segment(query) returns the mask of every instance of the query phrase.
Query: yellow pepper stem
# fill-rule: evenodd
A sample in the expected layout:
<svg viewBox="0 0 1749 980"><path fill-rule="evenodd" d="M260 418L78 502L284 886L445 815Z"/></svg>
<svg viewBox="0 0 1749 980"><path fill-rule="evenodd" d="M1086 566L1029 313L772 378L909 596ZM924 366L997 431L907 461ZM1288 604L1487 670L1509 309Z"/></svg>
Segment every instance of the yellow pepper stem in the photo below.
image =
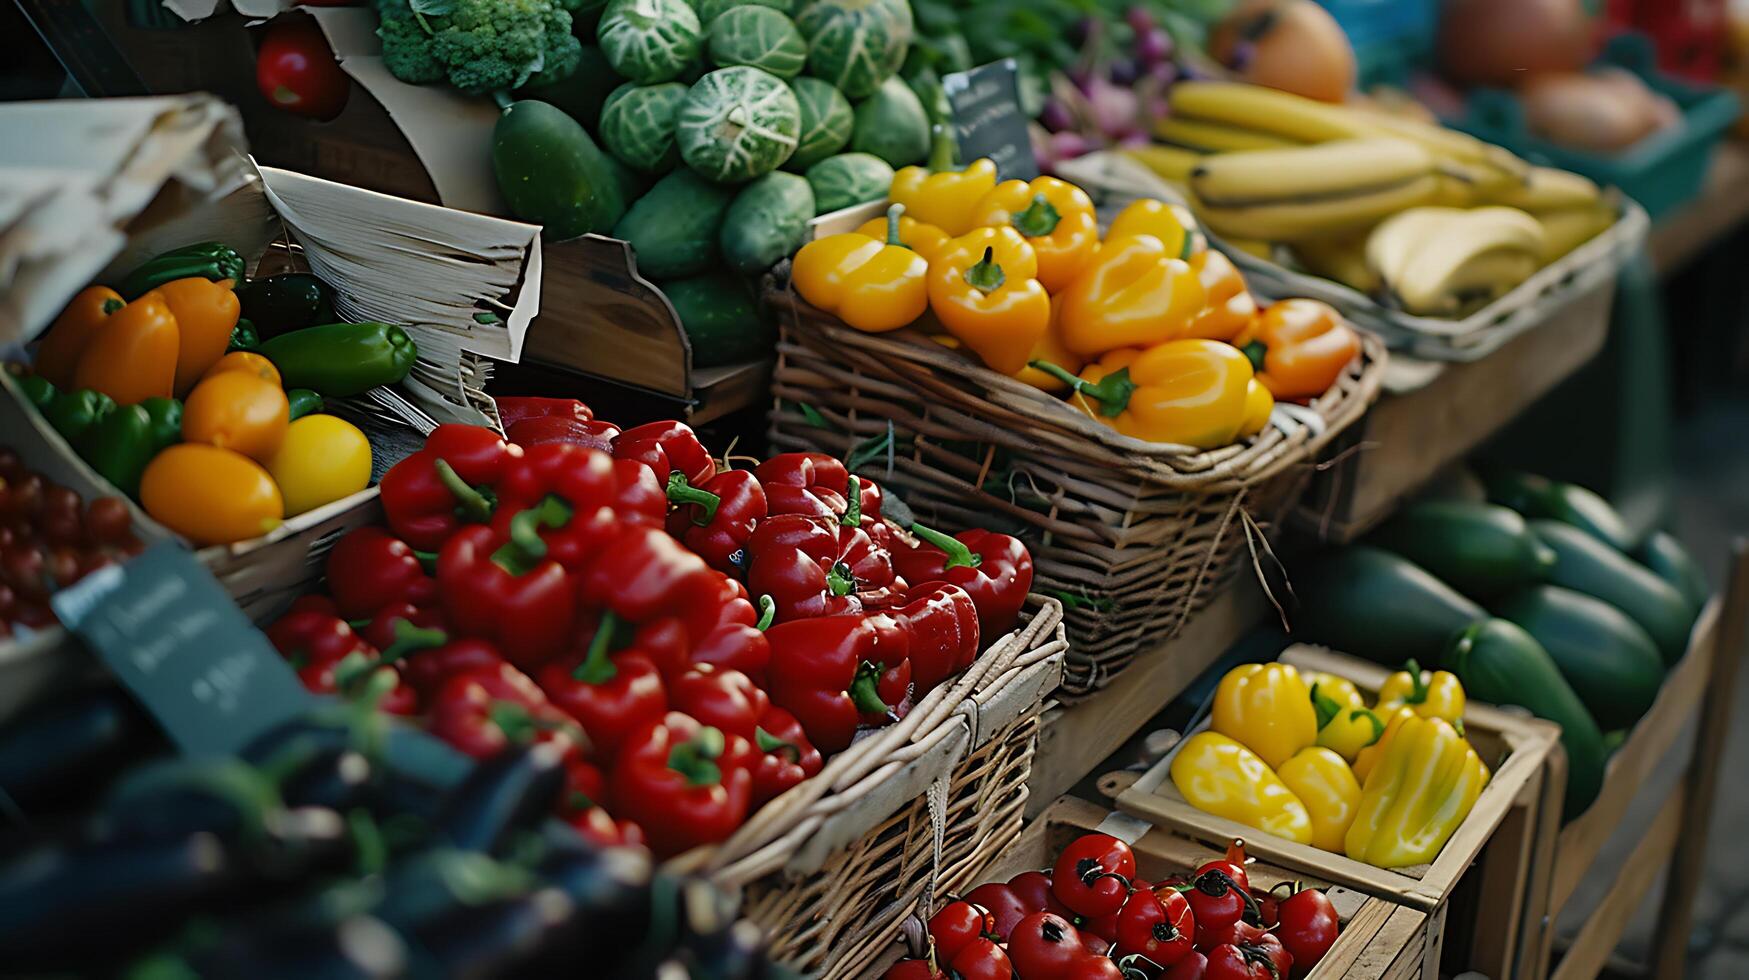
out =
<svg viewBox="0 0 1749 980"><path fill-rule="evenodd" d="M986 246L980 260L965 271L964 280L968 284L987 294L1000 288L1006 282L1006 276L1001 266L994 261L993 247Z"/></svg>
<svg viewBox="0 0 1749 980"><path fill-rule="evenodd" d="M1035 194L1027 209L1013 214L1012 222L1017 231L1027 238L1043 237L1052 234L1061 220L1061 214L1046 198L1044 194Z"/></svg>
<svg viewBox="0 0 1749 980"><path fill-rule="evenodd" d="M1106 417L1116 417L1126 409L1137 386L1131 379L1128 366L1104 376L1097 384L1089 382L1048 361L1032 360L1028 365L1068 384L1081 395L1092 399L1098 404L1100 414Z"/></svg>

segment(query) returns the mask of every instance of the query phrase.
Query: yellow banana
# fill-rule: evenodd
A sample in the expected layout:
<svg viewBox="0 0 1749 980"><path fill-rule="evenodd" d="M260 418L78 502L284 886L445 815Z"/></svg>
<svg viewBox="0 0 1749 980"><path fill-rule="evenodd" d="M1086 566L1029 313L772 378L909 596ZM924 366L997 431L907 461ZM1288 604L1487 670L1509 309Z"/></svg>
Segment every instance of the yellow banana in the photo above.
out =
<svg viewBox="0 0 1749 980"><path fill-rule="evenodd" d="M1462 209L1445 206L1423 206L1402 211L1384 220L1369 234L1364 248L1366 264L1382 282L1393 283L1399 280L1407 264L1422 244L1435 238L1441 228L1466 212Z"/></svg>
<svg viewBox="0 0 1749 980"><path fill-rule="evenodd" d="M1372 127L1375 132L1413 141L1440 157L1468 165L1487 167L1513 179L1522 180L1530 168L1526 162L1509 151L1461 132L1419 120L1362 109L1354 111L1361 124Z"/></svg>
<svg viewBox="0 0 1749 980"><path fill-rule="evenodd" d="M1544 244L1540 260L1545 264L1551 263L1612 226L1617 219L1615 209L1600 202L1591 206L1535 212L1534 216L1542 226L1544 234Z"/></svg>
<svg viewBox="0 0 1749 980"><path fill-rule="evenodd" d="M1192 197L1202 224L1221 236L1287 242L1296 242L1363 228L1399 211L1425 203L1438 191L1438 180L1429 173L1403 182L1367 192L1298 201L1279 201L1243 206L1216 206Z"/></svg>
<svg viewBox="0 0 1749 980"><path fill-rule="evenodd" d="M1509 291L1537 268L1544 245L1542 227L1527 213L1511 208L1491 207L1464 212L1441 221L1428 220L1426 237L1412 247L1394 275L1382 274L1385 284L1408 312L1424 315L1456 315L1476 301L1486 301Z"/></svg>
<svg viewBox="0 0 1749 980"><path fill-rule="evenodd" d="M1362 138L1376 134L1377 130L1365 126L1350 110L1266 87L1228 81L1188 81L1175 84L1168 92L1173 115L1272 134L1298 142L1317 142Z"/></svg>
<svg viewBox="0 0 1749 980"><path fill-rule="evenodd" d="M1203 153L1218 153L1280 148L1301 145L1298 141L1272 134L1215 122L1210 122L1177 116L1170 116L1155 122L1153 135L1168 144Z"/></svg>
<svg viewBox="0 0 1749 980"><path fill-rule="evenodd" d="M1298 202L1372 194L1417 181L1432 174L1435 162L1429 153L1414 143L1399 139L1339 140L1311 146L1221 154L1206 158L1190 173L1190 187L1203 202L1219 207Z"/></svg>
<svg viewBox="0 0 1749 980"><path fill-rule="evenodd" d="M1366 294L1371 294L1380 287L1381 279L1369 265L1366 258L1367 234L1360 233L1303 241L1293 246L1293 253L1302 266L1311 273L1334 281Z"/></svg>
<svg viewBox="0 0 1749 980"><path fill-rule="evenodd" d="M1125 155L1143 165L1165 180L1180 185L1187 184L1190 172L1204 159L1202 154L1176 147L1151 144L1147 146L1132 148L1122 151Z"/></svg>
<svg viewBox="0 0 1749 980"><path fill-rule="evenodd" d="M1492 203L1532 211L1588 207L1597 203L1602 195L1599 187L1587 178L1567 171L1544 167L1532 167L1525 181L1505 186L1488 194L1487 198Z"/></svg>

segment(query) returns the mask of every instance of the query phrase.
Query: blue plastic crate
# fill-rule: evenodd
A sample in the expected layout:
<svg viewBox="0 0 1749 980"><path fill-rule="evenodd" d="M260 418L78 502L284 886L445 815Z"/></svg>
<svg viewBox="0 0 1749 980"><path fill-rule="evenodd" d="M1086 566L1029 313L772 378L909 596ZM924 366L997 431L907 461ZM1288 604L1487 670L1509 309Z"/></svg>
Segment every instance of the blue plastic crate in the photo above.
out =
<svg viewBox="0 0 1749 980"><path fill-rule="evenodd" d="M1318 0L1331 14L1347 35L1356 54L1359 81L1363 89L1379 83L1400 84L1412 66L1425 61L1437 26L1439 0Z"/></svg>
<svg viewBox="0 0 1749 980"><path fill-rule="evenodd" d="M1672 99L1682 112L1682 122L1612 156L1559 146L1528 132L1520 102L1514 94L1503 90L1479 90L1470 94L1464 118L1445 120L1446 124L1506 148L1534 162L1573 171L1605 185L1614 185L1641 204L1654 220L1695 197L1703 187L1714 148L1739 115L1739 100L1730 90L1681 81L1657 72L1652 44L1644 35L1628 34L1612 39L1599 62L1630 70L1643 79L1651 89Z"/></svg>

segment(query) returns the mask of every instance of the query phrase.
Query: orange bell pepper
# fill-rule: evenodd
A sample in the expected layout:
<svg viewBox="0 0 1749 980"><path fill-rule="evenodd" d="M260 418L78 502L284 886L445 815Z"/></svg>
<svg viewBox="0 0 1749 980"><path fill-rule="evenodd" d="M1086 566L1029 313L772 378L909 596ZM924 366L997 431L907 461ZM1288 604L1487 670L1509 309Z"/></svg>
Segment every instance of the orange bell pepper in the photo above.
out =
<svg viewBox="0 0 1749 980"><path fill-rule="evenodd" d="M983 227L948 242L927 272L930 307L947 331L975 353L992 369L1011 376L1023 369L1037 344L1048 332L1051 316L1051 299L1037 279L1037 260L1029 243L1010 227Z"/></svg>
<svg viewBox="0 0 1749 980"><path fill-rule="evenodd" d="M1088 266L1098 249L1099 233L1093 202L1083 190L1062 180L1046 176L1027 182L1012 180L997 185L978 202L975 213L978 224L986 226L1011 226L1027 239L1037 255L1038 278L1047 292L1055 293L1068 287Z"/></svg>
<svg viewBox="0 0 1749 980"><path fill-rule="evenodd" d="M109 315L101 329L95 332L81 354L74 373L73 387L96 390L112 398L120 406L132 405L153 397L170 398L173 394L180 339L178 324L161 294L153 290Z"/></svg>
<svg viewBox="0 0 1749 980"><path fill-rule="evenodd" d="M62 390L70 388L79 358L92 338L106 323L110 315L124 307L125 303L119 293L107 287L95 285L88 287L77 294L51 326L39 346L34 359L35 372Z"/></svg>
<svg viewBox="0 0 1749 980"><path fill-rule="evenodd" d="M1204 305L1205 289L1187 262L1170 256L1161 240L1149 234L1108 239L1088 269L1061 296L1060 325L1064 346L1087 358L1120 348L1149 347L1179 336Z"/></svg>
<svg viewBox="0 0 1749 980"><path fill-rule="evenodd" d="M1199 338L1166 342L1144 350L1129 349L1113 350L1075 376L1043 360L1033 364L1073 386L1070 403L1127 436L1148 441L1211 449L1233 443L1248 418L1248 383L1253 379L1249 361L1232 346Z"/></svg>
<svg viewBox="0 0 1749 980"><path fill-rule="evenodd" d="M1203 286L1206 296L1204 308L1192 318L1182 336L1230 342L1249 326L1258 309L1238 269L1224 253L1211 249L1197 254L1188 261Z"/></svg>
<svg viewBox="0 0 1749 980"><path fill-rule="evenodd" d="M930 262L934 262L936 256L950 239L949 234L938 227L913 218L908 215L900 215L898 234L899 242ZM869 220L856 229L856 233L884 242L888 236L888 218L881 217Z"/></svg>
<svg viewBox="0 0 1749 980"><path fill-rule="evenodd" d="M1114 218L1106 232L1106 237L1112 239L1147 233L1162 240L1168 254L1189 260L1194 237L1188 231L1195 225L1186 221L1188 214L1182 216L1173 206L1155 199L1138 199L1127 206Z"/></svg>
<svg viewBox="0 0 1749 980"><path fill-rule="evenodd" d="M894 204L888 211L888 230L884 240L852 232L827 236L804 245L798 252L792 266L792 283L804 300L821 309L835 314L849 326L867 332L886 332L912 324L928 307L929 297L925 280L930 264L921 255L902 244L899 228L903 205Z"/></svg>
<svg viewBox="0 0 1749 980"><path fill-rule="evenodd" d="M177 321L179 347L174 384L177 397L185 396L206 371L225 354L233 331L240 316L240 302L233 291L233 280L214 282L198 276L171 281L155 288Z"/></svg>
<svg viewBox="0 0 1749 980"><path fill-rule="evenodd" d="M1272 304L1254 320L1251 329L1235 341L1257 369L1258 380L1279 400L1312 398L1327 391L1351 360L1361 351L1360 336L1327 304L1311 299L1286 299Z"/></svg>

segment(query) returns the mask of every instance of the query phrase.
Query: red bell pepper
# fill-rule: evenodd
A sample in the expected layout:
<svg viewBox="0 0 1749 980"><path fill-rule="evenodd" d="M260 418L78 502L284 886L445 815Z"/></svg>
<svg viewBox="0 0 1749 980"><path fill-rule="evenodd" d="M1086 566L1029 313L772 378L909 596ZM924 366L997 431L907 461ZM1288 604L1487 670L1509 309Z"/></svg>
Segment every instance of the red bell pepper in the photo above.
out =
<svg viewBox="0 0 1749 980"><path fill-rule="evenodd" d="M662 718L670 706L662 677L650 657L634 647L610 654L610 647L620 620L612 613L604 611L589 641L583 650L547 663L536 676L552 703L578 721L605 758L612 758L628 735L645 724Z"/></svg>
<svg viewBox="0 0 1749 980"><path fill-rule="evenodd" d="M518 514L528 509L544 508L535 532L549 557L570 572L580 571L612 535L625 525L661 526L668 505L649 468L638 463L616 460L599 451L562 443L549 443L528 448L520 458L508 462L496 487L498 506L492 523L499 534L512 537Z"/></svg>
<svg viewBox="0 0 1749 980"><path fill-rule="evenodd" d="M569 444L605 452L611 451L613 441L621 431L618 426L599 420L581 420L559 417L541 417L525 419L507 427L506 434L509 441L527 449L535 446L552 443Z"/></svg>
<svg viewBox="0 0 1749 980"><path fill-rule="evenodd" d="M487 526L469 527L449 539L440 553L437 576L442 600L454 626L463 633L492 640L513 664L534 667L569 647L575 628L573 581L562 566L545 555L545 545L536 532L538 525L560 526L571 517L564 508L545 505L516 513L508 537Z"/></svg>
<svg viewBox="0 0 1749 980"><path fill-rule="evenodd" d="M910 635L908 650L916 690L919 696L931 690L944 679L970 665L980 653L980 629L976 608L968 594L958 586L943 582L934 582L914 588L905 594L905 604L889 611L888 615L902 622Z"/></svg>
<svg viewBox="0 0 1749 980"><path fill-rule="evenodd" d="M862 528L800 515L779 515L762 520L746 544L746 574L749 591L773 597L776 623L806 618L852 614L888 606L903 593L904 585L896 579L889 554L874 546Z"/></svg>
<svg viewBox="0 0 1749 980"><path fill-rule="evenodd" d="M552 741L560 742L566 750L568 766L572 750L580 752L586 743L573 720L555 708L532 679L507 663L494 669L482 668L453 674L435 691L430 712L430 730L453 747L474 758L488 758L513 745Z"/></svg>
<svg viewBox="0 0 1749 980"><path fill-rule="evenodd" d="M897 720L911 693L911 665L908 657L909 631L893 618L877 614L864 616L837 616L796 620L774 626L765 635L771 646L770 690L772 701L795 715L812 743L824 753L836 753L850 746L859 726L880 727Z"/></svg>
<svg viewBox="0 0 1749 980"><path fill-rule="evenodd" d="M610 777L609 805L613 813L642 826L657 857L668 857L698 846L725 840L745 821L751 807L751 775L742 765L751 752L744 739L701 724L684 714L673 711L660 720L646 724L631 735L621 749Z"/></svg>
<svg viewBox="0 0 1749 980"><path fill-rule="evenodd" d="M368 620L362 630L361 635L382 654L385 661L400 664L404 672L406 658L413 653L441 646L449 640L447 621L438 605L417 606L407 602L397 602L381 608Z"/></svg>
<svg viewBox="0 0 1749 980"><path fill-rule="evenodd" d="M672 679L696 664L707 664L742 672L757 684L764 684L770 652L761 627L770 625L771 603L767 596L758 610L749 600L743 585L712 569L705 577L689 587L690 597L680 604L680 611L639 625L631 641L650 655L666 678Z"/></svg>
<svg viewBox="0 0 1749 980"><path fill-rule="evenodd" d="M626 430L614 439L613 454L616 459L634 460L649 466L671 500L676 503L703 502L694 491L713 477L717 471L715 460L703 446L690 426L677 421L668 420L649 423Z"/></svg>
<svg viewBox="0 0 1749 980"><path fill-rule="evenodd" d="M680 505L668 516L668 531L718 571L733 574L739 572L741 552L758 524L767 517L767 499L758 479L751 471L726 469L692 491L698 496Z"/></svg>
<svg viewBox="0 0 1749 980"><path fill-rule="evenodd" d="M377 651L359 637L345 621L324 613L306 611L291 613L280 618L267 631L268 639L296 670L300 680L308 690L321 694L339 694L351 698L374 700L375 706L389 713L409 716L418 713L417 694L404 683L393 667L383 664Z"/></svg>
<svg viewBox="0 0 1749 980"><path fill-rule="evenodd" d="M285 615L302 612L317 612L330 616L339 617L338 607L330 596L312 593L297 597L287 609Z"/></svg>
<svg viewBox="0 0 1749 980"><path fill-rule="evenodd" d="M441 645L414 653L403 661L403 674L428 704L447 680L454 675L483 671L496 671L509 665L497 648L488 641L472 637L453 637Z"/></svg>
<svg viewBox="0 0 1749 980"><path fill-rule="evenodd" d="M325 563L328 588L341 614L348 619L358 619L372 616L383 607L396 603L429 604L436 596L436 585L422 562L435 559L434 555L418 552L382 527L367 525L350 531L336 542Z"/></svg>
<svg viewBox="0 0 1749 980"><path fill-rule="evenodd" d="M509 461L521 454L521 449L505 442L496 432L480 426L445 424L433 431L423 449L405 458L385 473L379 485L381 501L390 530L415 549L437 550L466 523L483 523L491 518L493 503L492 489Z"/></svg>
<svg viewBox="0 0 1749 980"><path fill-rule="evenodd" d="M796 514L827 519L843 519L848 508L850 474L842 462L826 454L810 452L793 452L776 455L763 462L753 471L766 491L770 515ZM858 478L860 516L878 521L881 515L881 490L874 482Z"/></svg>
<svg viewBox="0 0 1749 980"><path fill-rule="evenodd" d="M566 814L566 820L585 841L602 848L619 847L641 847L645 845L645 835L638 825L629 821L617 821L601 806L595 805L572 810Z"/></svg>
<svg viewBox="0 0 1749 980"><path fill-rule="evenodd" d="M494 399L501 425L507 430L522 421L531 419L554 418L585 422L594 419L592 410L578 399L526 396L501 396Z"/></svg>
<svg viewBox="0 0 1749 980"><path fill-rule="evenodd" d="M823 764L821 753L809 740L799 721L791 713L780 707L770 706L761 714L752 742L756 755L752 769L754 802L756 806L773 799L821 771Z"/></svg>
<svg viewBox="0 0 1749 980"><path fill-rule="evenodd" d="M918 548L896 548L892 557L897 570L910 582L948 581L965 589L977 607L984 638L991 641L1015 628L1033 579L1033 561L1024 544L1014 537L980 529L967 530L953 537L915 523L911 531L924 541Z"/></svg>
<svg viewBox="0 0 1749 980"><path fill-rule="evenodd" d="M674 710L684 713L701 723L750 740L754 739L761 718L770 706L769 696L740 671L705 664L691 667L674 678L669 687L669 698Z"/></svg>

